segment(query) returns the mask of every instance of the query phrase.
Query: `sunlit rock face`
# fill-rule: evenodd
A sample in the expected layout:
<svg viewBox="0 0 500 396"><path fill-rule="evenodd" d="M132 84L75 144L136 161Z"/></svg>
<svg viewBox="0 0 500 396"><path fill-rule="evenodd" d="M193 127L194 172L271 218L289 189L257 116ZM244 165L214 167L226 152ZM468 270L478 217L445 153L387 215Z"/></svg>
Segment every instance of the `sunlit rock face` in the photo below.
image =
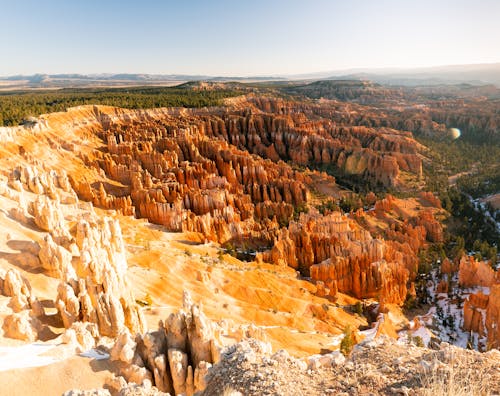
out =
<svg viewBox="0 0 500 396"><path fill-rule="evenodd" d="M128 382L134 382L140 384L147 380L151 381L160 391L178 395L183 394L191 394L203 391L206 386L205 377L212 365L219 362L222 348L229 344L251 337L263 340L263 335L241 327L230 327L211 321L207 319L201 306L193 303L189 292L184 292L182 309L169 315L165 321L160 321L159 327L142 334L132 337L128 329L123 330L118 336L110 352L110 359L117 363L120 375Z"/></svg>
<svg viewBox="0 0 500 396"><path fill-rule="evenodd" d="M500 347L500 333L499 329L500 317L500 270L495 272L491 267L488 262L476 260L472 257L463 256L460 261L459 272L459 282L461 286L477 290L469 295L464 304L464 329L476 333L480 336L486 338L488 349Z"/></svg>
<svg viewBox="0 0 500 396"><path fill-rule="evenodd" d="M78 206L76 196L64 171L44 170L30 166L19 166L11 172L11 185L16 187L20 194L15 196L11 187L5 185L2 195L9 198L15 197L23 203L18 208L16 218L24 227L28 226L41 233L40 242L23 242L26 247L17 261L22 267L59 280L56 297L52 302L58 312L58 316L64 328L79 328L78 323L83 322L95 325L97 335L115 337L124 327L134 333L143 331L145 322L128 285L126 251L118 220L96 214L91 205L86 208ZM8 270L2 282L2 293L12 297L15 314L6 322L5 333L16 338L36 340L40 331L46 331L38 319L47 319L44 311L36 297L32 294L30 283L14 270Z"/></svg>
<svg viewBox="0 0 500 396"><path fill-rule="evenodd" d="M103 129L100 135L107 146L106 152L97 151L86 157L88 165L102 169L108 177L126 185L127 188L92 187L84 181L73 179L73 186L82 199L89 200L100 207L117 209L124 213L145 217L172 230L201 232L209 239L224 241L261 234L262 239L270 239L266 231L289 221L294 208L308 202L310 196L308 178L282 161L301 166L326 167L341 175L354 176L375 184L394 186L400 184L399 175L401 171L408 172L418 178L421 174L421 160L418 153L419 145L406 134L394 130L347 126L340 126L326 117L319 117L320 107L270 98L250 97L225 109L131 113L126 115L119 114L101 114L100 119Z"/></svg>
<svg viewBox="0 0 500 396"><path fill-rule="evenodd" d="M250 97L233 102L225 109L136 111L113 110L96 114L100 124L97 133L105 144L104 150L96 150L83 157L86 164L122 185L113 187L70 178L73 187L81 198L93 202L97 207L117 209L124 214L144 217L173 231L196 232L208 240L239 245L250 245L264 252L258 256L262 260L299 269L305 275L313 274L317 281L326 282L330 293L343 292L360 297L379 297L398 304L403 303L416 271L416 252L426 239L438 241L442 240L442 230L431 214L422 213L412 224L401 225L405 229L388 231L391 242L373 238L366 229L348 222L319 215L301 219L297 213L311 203L312 174L303 172L301 167L325 167L340 175L357 177L381 186L398 186L400 171L420 178L422 170L420 147L408 134L385 128L373 128L344 125L342 112L326 115L322 106L266 97ZM342 279L345 272L354 274L352 279ZM334 183L334 178L324 175L328 182Z"/></svg>
<svg viewBox="0 0 500 396"><path fill-rule="evenodd" d="M401 304L407 297L409 284L415 274L417 264L415 253L425 241L425 229L414 229L424 233L423 237L413 239L413 247L407 242L388 241L374 238L354 220L338 212L334 212L327 216L322 216L312 210L307 214L302 214L298 221L292 222L287 230L282 230L276 239L273 248L259 255L264 261L287 264L301 271L314 281L326 286L329 295L335 297L338 292L346 293L359 298L376 298L387 303ZM395 239L403 233L394 232Z"/></svg>

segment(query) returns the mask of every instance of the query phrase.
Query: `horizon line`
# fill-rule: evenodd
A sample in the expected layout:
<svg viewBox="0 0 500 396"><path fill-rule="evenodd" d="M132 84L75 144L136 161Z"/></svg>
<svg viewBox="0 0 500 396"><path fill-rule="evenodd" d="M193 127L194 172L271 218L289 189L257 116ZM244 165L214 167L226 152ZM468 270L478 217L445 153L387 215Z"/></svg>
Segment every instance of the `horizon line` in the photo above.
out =
<svg viewBox="0 0 500 396"><path fill-rule="evenodd" d="M469 66L493 66L498 65L500 68L500 60L493 62L467 63L443 64L439 64L423 66L379 66L371 67L357 66L346 68L316 71L312 71L293 73L285 73L281 74L277 73L269 74L264 73L252 74L226 74L187 73L165 72L117 72L110 72L106 71L100 72L58 72L54 73L48 72L36 72L29 74L20 74L0 75L0 79L12 77L29 77L38 75L42 76L69 75L94 76L117 75L136 75L159 76L189 76L193 77L230 78L284 78L296 76L302 76L320 74L346 72L365 72L369 71L373 72L392 71L407 71L427 69L445 68L449 68Z"/></svg>

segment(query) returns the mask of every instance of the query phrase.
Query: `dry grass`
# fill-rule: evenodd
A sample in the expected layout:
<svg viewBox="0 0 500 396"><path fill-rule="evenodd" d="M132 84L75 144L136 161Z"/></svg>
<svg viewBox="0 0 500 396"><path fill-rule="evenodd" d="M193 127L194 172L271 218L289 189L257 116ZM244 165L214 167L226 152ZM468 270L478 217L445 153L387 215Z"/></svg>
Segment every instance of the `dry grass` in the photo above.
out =
<svg viewBox="0 0 500 396"><path fill-rule="evenodd" d="M230 387L226 387L223 392L222 395L223 396L243 396L242 393Z"/></svg>
<svg viewBox="0 0 500 396"><path fill-rule="evenodd" d="M464 356L457 357L453 355L447 365L439 364L432 364L430 368L426 370L420 375L421 387L421 394L425 396L486 396L492 394L488 388L489 379L485 372L471 362Z"/></svg>

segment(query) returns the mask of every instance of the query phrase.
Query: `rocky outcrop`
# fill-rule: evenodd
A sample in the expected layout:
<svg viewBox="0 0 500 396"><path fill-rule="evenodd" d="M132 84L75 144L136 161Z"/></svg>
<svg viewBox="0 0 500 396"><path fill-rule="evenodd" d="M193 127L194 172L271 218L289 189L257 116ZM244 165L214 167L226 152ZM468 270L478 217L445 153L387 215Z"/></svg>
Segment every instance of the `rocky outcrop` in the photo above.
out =
<svg viewBox="0 0 500 396"><path fill-rule="evenodd" d="M500 278L491 267L488 262L475 260L473 256L464 256L460 259L459 270L459 284L464 287L484 286L489 287L495 283L500 282Z"/></svg>
<svg viewBox="0 0 500 396"><path fill-rule="evenodd" d="M70 239L71 237L67 228L65 219L58 201L54 201L47 196L40 195L31 203L30 213L33 215L35 223L39 228L45 231L49 231L54 238L66 238Z"/></svg>
<svg viewBox="0 0 500 396"><path fill-rule="evenodd" d="M54 242L50 234L48 234L39 242L40 248L38 256L42 267L47 275L68 281L76 279L76 274L72 265L72 254L62 246L59 245Z"/></svg>
<svg viewBox="0 0 500 396"><path fill-rule="evenodd" d="M134 333L144 331L144 320L140 311L136 304L127 284L126 277L127 266L123 241L119 224L116 220L105 218L97 221L79 220L75 237L79 252L77 263L73 266L70 255L66 252L62 257L60 268L70 269L60 278L64 281L59 285L56 305L61 315L65 327L69 327L75 322L79 321L96 323L100 334L106 336L116 337L125 326ZM45 247L43 245L40 252L44 252ZM56 247L61 251L63 247ZM52 259L57 259L57 254Z"/></svg>
<svg viewBox="0 0 500 396"><path fill-rule="evenodd" d="M496 284L491 287L489 296L488 303L486 310L486 317L485 324L487 332L488 347L491 349L493 348L500 349L500 284Z"/></svg>
<svg viewBox="0 0 500 396"><path fill-rule="evenodd" d="M378 298L391 303L403 303L407 294L407 285L410 279L410 271L402 263L401 254L397 255L392 247L380 239L373 239L369 232L359 226L356 222L339 212L335 212L322 216L314 210L310 210L308 214L302 214L297 222L291 222L287 230L282 230L275 241L272 249L258 256L265 261L287 264L297 269L320 285L324 293L334 297L338 291L356 296L358 298Z"/></svg>
<svg viewBox="0 0 500 396"><path fill-rule="evenodd" d="M472 331L479 334L482 338L486 334L485 327L484 319L484 315L488 306L489 296L480 292L476 294L471 294L465 302L463 310L464 314L464 321L463 328L467 331Z"/></svg>
<svg viewBox="0 0 500 396"><path fill-rule="evenodd" d="M92 202L94 206L106 209L114 210L124 215L131 216L135 216L135 208L132 203L130 196L116 196L107 192L102 182L97 189L93 189L87 181L83 180L76 180L72 177L71 182L74 188L78 193L79 197L85 201Z"/></svg>
<svg viewBox="0 0 500 396"><path fill-rule="evenodd" d="M89 181L72 179L72 185L82 199L93 202L96 206L115 209L125 213L144 217L173 231L192 231L202 233L206 238L220 242L248 239L269 244L273 237L273 230L289 222L296 208L309 201L308 178L281 161L287 161L299 166L330 167L340 174L352 175L386 185L397 185L400 170L420 175L421 169L418 144L406 134L386 129L376 131L365 127L337 125L324 116L315 105L262 97L250 97L244 102L237 102L223 112L219 109L157 112L108 115L103 113L100 117L102 128L100 136L107 146L107 153L97 150L83 158L88 165L99 169L109 178L123 185L96 183Z"/></svg>
<svg viewBox="0 0 500 396"><path fill-rule="evenodd" d="M228 389L241 394L263 394L290 395L294 394L315 395L334 394L338 395L371 393L379 395L390 394L423 394L432 389L439 395L443 386L453 394L458 394L465 389L471 389L478 394L500 392L500 374L497 368L500 354L496 349L486 353L480 353L452 346L446 343L432 349L411 346L383 336L374 340L362 343L355 347L351 355L345 359L334 352L309 359L309 365L302 361L289 356L282 350L272 354L263 344L250 341L238 343L225 351L220 362L211 370L204 396L218 396ZM349 377L357 380L348 381Z"/></svg>
<svg viewBox="0 0 500 396"><path fill-rule="evenodd" d="M172 231L191 231L203 233L206 238L223 242L244 237L254 237L256 231L267 233L266 222L283 223L287 222L293 213L293 206L302 204L307 201L308 192L301 175L283 163L277 164L251 156L248 152L235 149L226 142L212 139L202 133L203 126L195 123L193 127L176 132L166 119L166 126L144 125L151 131L139 133L134 125L116 126L106 133L109 153L96 152L96 158L88 159L89 163L104 170L108 176L129 186L120 192L106 192L101 183L99 191L94 191L88 183L73 183L81 198L93 201L96 205L107 208L112 207L128 214L135 212L138 216L147 218L153 222L164 225ZM134 142L139 134L143 134L140 146L134 148Z"/></svg>
<svg viewBox="0 0 500 396"><path fill-rule="evenodd" d="M31 316L29 311L24 311L12 314L5 317L2 327L5 336L11 338L32 342L38 339L38 332L41 328L41 324L36 318Z"/></svg>
<svg viewBox="0 0 500 396"><path fill-rule="evenodd" d="M9 269L9 270L0 274L0 293L6 296L14 297L18 296L23 298L27 303L31 296L31 287L28 281L20 275L19 271L13 269Z"/></svg>
<svg viewBox="0 0 500 396"><path fill-rule="evenodd" d="M29 165L20 165L11 172L10 179L13 184L16 181L23 185L26 190L38 195L46 195L53 199L61 195L55 190L58 188L67 193L72 193L71 188L66 171L63 169L47 171L40 170L38 167Z"/></svg>
<svg viewBox="0 0 500 396"><path fill-rule="evenodd" d="M388 195L384 198L375 202L374 209L366 212L362 208L348 215L334 210L325 211L321 216L314 208L302 214L296 220L291 221L287 229L282 229L274 239L272 248L257 255L258 259L283 265L288 265L298 270L305 276L310 276L317 286L317 293L322 296L335 296L337 292L347 293L358 298L377 298L388 303L400 304L405 301L407 294L415 295L413 282L419 265L418 252L430 242L442 240L442 227L435 217L435 212L440 208L432 207L433 196L425 196L425 201L401 200ZM380 235L383 228L383 237L375 238L371 235ZM422 201L426 206L421 208Z"/></svg>
<svg viewBox="0 0 500 396"><path fill-rule="evenodd" d="M212 365L219 360L220 351L226 339L233 339L240 340L250 334L245 329L235 328L230 328L208 320L205 316L200 306L192 303L190 295L185 292L183 307L179 312L171 314L164 323L160 322L159 329L132 337L128 330L124 330L119 334L113 347L110 352L110 359L120 364L120 373L126 381L140 383L149 380L161 391L177 395L182 394L191 395L204 389L206 385L205 377Z"/></svg>
<svg viewBox="0 0 500 396"><path fill-rule="evenodd" d="M95 323L83 322L75 322L70 325L60 337L62 343L67 344L73 347L76 353L81 353L86 352L90 350L95 347L96 341L99 337L99 332L97 327Z"/></svg>
<svg viewBox="0 0 500 396"><path fill-rule="evenodd" d="M40 241L37 248L38 264L45 274L61 280L57 290L57 297L54 302L59 312L64 327L70 329L85 323L96 324L99 335L114 337L127 327L133 334L144 331L145 322L127 283L127 265L125 248L118 220L107 217L102 218L96 215L92 208L74 207L72 203L63 203L61 199L75 194L70 185L69 179L64 171L55 172L51 171L41 172L34 167L18 167L11 174L11 184L17 181L21 192L26 188L36 195L34 200L27 205L34 224L47 233ZM12 307L15 312L30 308L35 316L44 314L40 304L31 294L29 286L18 273L8 271L1 283L2 292L12 297ZM12 324L23 324L16 319ZM6 194L9 187L4 186ZM85 336L81 336L80 341L84 340Z"/></svg>
<svg viewBox="0 0 500 396"><path fill-rule="evenodd" d="M268 97L250 96L234 102L225 109L182 110L174 109L141 112L116 109L112 111L95 109L95 127L105 147L81 155L82 162L99 172L99 178L95 180L73 176L68 179L80 198L106 209L113 208L123 213L145 218L172 231L197 232L207 240L265 251L257 257L275 264L292 266L308 277L313 265L322 265L322 270L314 272L325 287L319 292L334 295L338 291L366 297L382 296L389 302L401 303L405 298L417 269L418 261L416 253L427 241L438 242L442 241L442 229L429 210L402 224L390 224L386 240L374 238L360 226L351 225L354 230L346 232L335 230L337 221L319 216L308 218L305 232L301 234L299 214L310 209L311 188L320 173L304 172L304 167L327 169L340 177L348 176L373 185L398 186L400 172L418 179L422 173L421 146L407 133L380 126L375 128L356 125L349 120L349 109L334 105L328 110L320 104L291 101ZM433 204L437 200L430 193L421 198ZM325 173L320 177L333 185L336 180ZM384 204L376 203L375 214L383 212ZM317 230L307 231L315 221L319 223ZM349 279L342 276L344 272L353 274ZM331 231L337 236L324 236ZM375 253L382 248L383 254Z"/></svg>
<svg viewBox="0 0 500 396"><path fill-rule="evenodd" d="M463 326L465 330L474 332L487 339L487 349L498 348L500 344L500 271L495 272L488 264L488 262L475 260L472 256L463 256L460 261L459 272L459 283L462 287L473 288L477 287L482 289L480 291L470 294L464 305L464 324Z"/></svg>
<svg viewBox="0 0 500 396"><path fill-rule="evenodd" d="M0 273L0 294L11 298L7 305L14 313L5 316L2 326L4 336L7 337L31 342L37 340L39 332L43 330L43 326L38 318L44 315L44 309L41 303L32 293L32 289L29 283L17 270L9 269L8 271Z"/></svg>
<svg viewBox="0 0 500 396"><path fill-rule="evenodd" d="M481 292L470 294L468 298L464 303L463 314L464 312L464 319L463 328L467 331L473 332L486 339L486 349L498 348L500 345L500 333L498 329L500 324L500 283L491 287L488 295Z"/></svg>
<svg viewBox="0 0 500 396"><path fill-rule="evenodd" d="M11 297L8 306L16 313L26 310L31 310L31 315L35 317L43 315L44 311L40 301L32 293L31 287L28 281L15 269L10 269L5 272L0 272L0 294Z"/></svg>
<svg viewBox="0 0 500 396"><path fill-rule="evenodd" d="M426 237L430 242L439 243L443 242L444 239L443 234L443 229L441 225L435 218L433 214L429 209L424 211L420 212L416 221L416 226L424 226L426 233Z"/></svg>

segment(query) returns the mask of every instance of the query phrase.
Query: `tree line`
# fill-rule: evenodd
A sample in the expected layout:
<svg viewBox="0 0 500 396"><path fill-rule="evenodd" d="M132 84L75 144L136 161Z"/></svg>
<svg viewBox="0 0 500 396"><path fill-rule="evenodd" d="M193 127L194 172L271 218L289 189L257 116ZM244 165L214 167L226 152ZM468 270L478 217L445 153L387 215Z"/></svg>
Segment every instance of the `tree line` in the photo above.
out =
<svg viewBox="0 0 500 396"><path fill-rule="evenodd" d="M65 89L49 91L40 91L36 92L30 91L6 92L0 93L0 125L5 126L18 125L30 117L36 117L41 114L60 111L64 111L70 107L89 104L104 105L135 109L140 108L175 107L186 107L190 108L216 106L221 105L223 99L242 94L238 91L229 89L211 90L195 90L188 87L144 87L142 88L114 88L92 89Z"/></svg>

